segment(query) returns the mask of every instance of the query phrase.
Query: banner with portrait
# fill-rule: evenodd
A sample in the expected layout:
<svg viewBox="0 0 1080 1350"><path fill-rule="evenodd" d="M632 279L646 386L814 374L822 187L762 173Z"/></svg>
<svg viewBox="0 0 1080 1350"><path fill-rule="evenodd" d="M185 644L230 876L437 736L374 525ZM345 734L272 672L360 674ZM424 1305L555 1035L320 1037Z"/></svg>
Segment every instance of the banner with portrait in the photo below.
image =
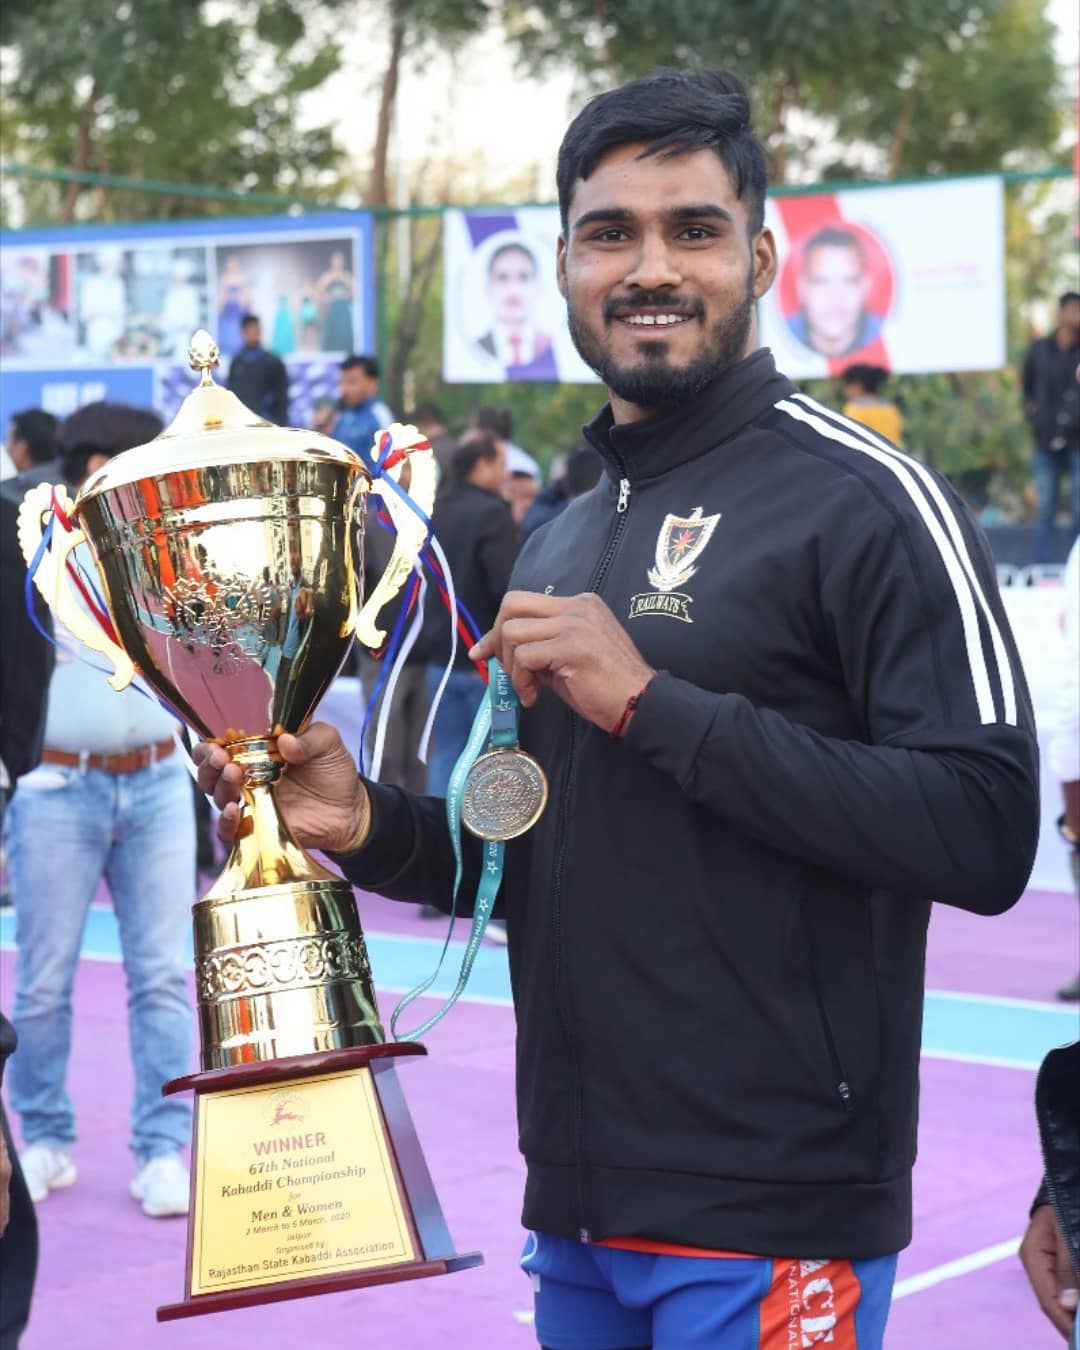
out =
<svg viewBox="0 0 1080 1350"><path fill-rule="evenodd" d="M290 376L290 422L305 424L315 397L337 395L337 366L346 354L374 350L373 228L369 212L335 212L303 216L256 217L0 232L0 414L4 419L24 408L40 407L62 417L84 403L102 398L151 406L169 420L196 379L185 363L188 343L197 328L207 328L217 339L222 355L221 383L228 378L229 363L241 347L241 319L250 312L260 319L262 345L285 360Z"/></svg>
<svg viewBox="0 0 1080 1350"><path fill-rule="evenodd" d="M575 351L568 331L565 303L556 284L555 257L560 225L557 207L522 207L511 210L472 211L448 210L444 216L444 338L443 379L450 383L496 383L504 381L594 382L596 378Z"/></svg>
<svg viewBox="0 0 1080 1350"><path fill-rule="evenodd" d="M833 193L780 195L767 200L766 223L775 233L780 259L778 279L759 307L762 343L773 349L779 368L796 379L834 375L853 363L879 365L899 374L992 369L1005 365L1004 202L1002 179L988 176L929 183L841 190Z"/></svg>

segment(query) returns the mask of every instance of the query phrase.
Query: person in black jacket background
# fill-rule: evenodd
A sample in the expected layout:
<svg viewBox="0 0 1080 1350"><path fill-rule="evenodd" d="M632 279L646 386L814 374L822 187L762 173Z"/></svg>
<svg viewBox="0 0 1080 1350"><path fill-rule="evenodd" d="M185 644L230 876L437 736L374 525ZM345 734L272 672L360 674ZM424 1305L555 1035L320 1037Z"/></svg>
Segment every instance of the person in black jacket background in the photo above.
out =
<svg viewBox="0 0 1080 1350"><path fill-rule="evenodd" d="M491 438L475 432L461 442L452 459L451 476L438 495L433 510L433 528L450 566L456 592L483 631L492 623L508 584L518 548L510 507L502 496L507 470L504 449ZM445 793L454 764L463 749L485 686L467 654L467 645L458 639L454 665L434 722L432 751L429 759L427 792L438 796ZM427 663L428 697L433 700L450 656L451 639L448 612L434 584L429 586L420 643Z"/></svg>
<svg viewBox="0 0 1080 1350"><path fill-rule="evenodd" d="M228 388L255 414L277 425L287 425L289 418L289 393L287 367L278 356L262 347L260 319L249 312L243 316L240 328L244 344L231 360L228 377Z"/></svg>
<svg viewBox="0 0 1080 1350"><path fill-rule="evenodd" d="M1058 322L1053 332L1030 343L1022 373L1023 402L1033 437L1033 466L1038 515L1034 562L1050 562L1057 507L1063 480L1068 477L1071 538L1080 528L1080 306L1080 292L1063 293L1058 303Z"/></svg>
<svg viewBox="0 0 1080 1350"><path fill-rule="evenodd" d="M8 497L0 496L0 597L3 619L0 635L0 818L19 777L33 769L39 761L44 729L47 693L54 660L54 649L32 622L26 607L25 584L26 568L18 542L18 505ZM36 1216L16 1154L4 1108L0 1102L0 1350L15 1350L28 1320L37 1262L38 1244ZM15 1051L16 1039L12 1024L0 1012L0 1085L8 1058ZM43 630L52 631L49 610L35 587L32 603Z"/></svg>
<svg viewBox="0 0 1080 1350"><path fill-rule="evenodd" d="M585 432L606 465L603 481L529 538L493 626L472 655L500 658L522 700L521 745L547 769L552 799L532 831L507 846L503 891L517 1024L517 1098L529 1239L522 1265L536 1277L536 1334L552 1350L825 1343L881 1347L898 1252L910 1239L926 928L933 899L988 915L1012 906L1026 886L1038 836L1037 756L1031 707L985 541L950 485L877 434L802 395L758 345L755 304L776 279L776 244L764 224L765 165L742 83L729 73L663 71L594 98L572 122L560 150L557 179L563 226L556 265L577 349L606 384L609 401ZM331 852L350 881L393 898L450 907L454 862L443 801L359 780L334 729L321 725L277 744L291 768L276 797L299 840ZM201 749L200 785L217 796L226 838L237 829L240 772L219 747ZM461 898L476 894L482 849L468 838Z"/></svg>

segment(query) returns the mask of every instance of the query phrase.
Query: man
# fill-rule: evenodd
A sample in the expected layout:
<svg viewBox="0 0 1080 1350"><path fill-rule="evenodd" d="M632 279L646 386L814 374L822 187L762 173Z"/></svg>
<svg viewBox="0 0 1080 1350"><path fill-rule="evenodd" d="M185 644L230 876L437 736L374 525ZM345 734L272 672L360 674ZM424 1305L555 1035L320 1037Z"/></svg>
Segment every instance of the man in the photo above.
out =
<svg viewBox="0 0 1080 1350"><path fill-rule="evenodd" d="M228 387L254 413L277 425L289 425L289 391L287 370L281 358L262 347L261 340L261 326L259 318L251 313L245 313L241 321L242 346L233 358L229 370Z"/></svg>
<svg viewBox="0 0 1080 1350"><path fill-rule="evenodd" d="M741 82L724 72L662 72L593 99L571 125L560 148L558 272L576 346L607 386L609 402L585 432L605 462L605 480L528 540L493 628L473 654L500 657L522 699L521 743L547 770L552 800L532 831L507 846L503 891L517 1019L519 1131L528 1169L524 1213L540 1343L561 1350L833 1344L880 1348L898 1251L909 1242L925 942L931 897L985 914L1006 909L1024 889L1037 835L1037 755L1030 706L983 540L948 485L865 430L801 395L758 346L754 306L776 276L775 242L763 225L765 166ZM335 731L323 725L278 745L291 767L276 797L300 838L332 851L354 883L393 897L449 905L454 866L442 802L358 781ZM236 830L239 771L216 746L204 748L201 782L224 807L224 833ZM460 897L475 895L482 853L470 839Z"/></svg>
<svg viewBox="0 0 1080 1350"><path fill-rule="evenodd" d="M1055 517L1063 479L1068 475L1070 486L1070 529L1073 536L1080 528L1080 384L1080 292L1067 292L1060 297L1055 332L1031 343L1025 361L1022 380L1024 404L1034 440L1034 480L1038 514L1034 561L1041 564L1051 560Z"/></svg>
<svg viewBox="0 0 1080 1350"><path fill-rule="evenodd" d="M452 461L457 449L457 443L453 435L448 431L442 410L432 402L420 402L406 416L406 422L415 426L430 443L439 469L440 481L449 476L452 469Z"/></svg>
<svg viewBox="0 0 1080 1350"><path fill-rule="evenodd" d="M453 461L451 476L436 499L433 517L435 531L449 563L456 591L483 632L492 624L507 587L517 553L516 532L509 507L503 497L506 475L505 453L498 443L475 433L458 448ZM454 764L463 749L485 687L474 665L469 661L465 645L459 640L453 669L436 716L432 749L428 764L427 792L436 795L445 794ZM440 682L450 654L449 615L435 587L429 586L420 643L426 660L428 707Z"/></svg>
<svg viewBox="0 0 1080 1350"><path fill-rule="evenodd" d="M883 318L864 309L870 288L870 280L862 245L853 232L834 226L827 226L816 232L806 244L796 287L800 308L789 320L790 331L804 345L825 356L842 358L870 344L880 333Z"/></svg>
<svg viewBox="0 0 1080 1350"><path fill-rule="evenodd" d="M475 433L492 439L505 456L505 474L503 494L510 506L515 525L519 526L539 493L542 476L540 466L534 457L513 441L513 414L508 406L484 405L474 410L470 417L470 434Z"/></svg>
<svg viewBox="0 0 1080 1350"><path fill-rule="evenodd" d="M39 760L45 720L46 694L54 662L53 647L32 622L26 607L24 588L26 568L18 543L17 504L0 496L0 599L3 641L0 645L0 822L20 777L30 772ZM37 1262L38 1240L35 1210L13 1145L5 1109L0 1101L0 1350L15 1350L28 1319ZM0 1084L7 1061L17 1045L13 1025L0 1012ZM47 606L35 590L34 602L37 621L46 632L52 627Z"/></svg>
<svg viewBox="0 0 1080 1350"><path fill-rule="evenodd" d="M882 397L882 390L888 378L888 372L885 368L870 364L855 364L846 368L840 377L844 400L843 412L846 417L858 422L876 432L900 448L903 442L903 417L897 405Z"/></svg>
<svg viewBox="0 0 1080 1350"><path fill-rule="evenodd" d="M187 985L187 945L194 892L195 835L190 781L173 741L175 718L133 688L116 695L100 672L60 651L50 684L41 764L22 778L4 819L4 839L16 916L17 952L13 1019L20 1043L10 1069L11 1105L20 1114L24 1146L21 1161L33 1201L75 1182L76 1116L64 1084L71 1046L72 990L88 908L102 878L108 882L117 919L127 986L134 1089L131 1138L136 1170L130 1191L148 1216L159 1217L187 1212L189 1181L180 1153L189 1139L190 1107L178 1098L160 1096L164 1083L189 1071L192 1017ZM161 429L160 419L145 410L107 403L85 405L64 422L61 461L69 481L79 485L116 453L151 440Z"/></svg>
<svg viewBox="0 0 1080 1350"><path fill-rule="evenodd" d="M536 325L534 313L539 297L538 263L531 250L523 242L513 241L503 244L494 250L488 264L487 298L493 321L491 329L477 340L478 346L502 365L506 380L556 380L558 373L551 338Z"/></svg>
<svg viewBox="0 0 1080 1350"><path fill-rule="evenodd" d="M5 440L5 448L16 473L0 483L0 494L19 505L28 490L42 482L61 482L57 461L59 447L58 432L59 424L55 416L41 409L29 409L14 414L10 420Z"/></svg>
<svg viewBox="0 0 1080 1350"><path fill-rule="evenodd" d="M379 382L379 367L374 357L352 355L343 360L340 368L338 413L333 433L335 438L345 443L366 462L372 462L373 442L376 432L388 427L395 419L393 412L378 396Z"/></svg>

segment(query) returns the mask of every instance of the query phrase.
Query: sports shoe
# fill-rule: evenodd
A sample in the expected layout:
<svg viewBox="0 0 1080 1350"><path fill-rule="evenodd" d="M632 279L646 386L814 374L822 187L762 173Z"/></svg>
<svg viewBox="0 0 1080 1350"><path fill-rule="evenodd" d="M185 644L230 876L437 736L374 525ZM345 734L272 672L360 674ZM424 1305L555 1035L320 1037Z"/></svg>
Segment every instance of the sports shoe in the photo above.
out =
<svg viewBox="0 0 1080 1350"><path fill-rule="evenodd" d="M78 1175L70 1153L41 1143L28 1145L20 1155L20 1162L31 1199L37 1204L46 1198L50 1190L64 1188L73 1184Z"/></svg>
<svg viewBox="0 0 1080 1350"><path fill-rule="evenodd" d="M131 1184L131 1195L141 1203L144 1213L151 1217L164 1217L188 1214L189 1205L190 1183L189 1173L179 1154L170 1154L156 1157L147 1162L137 1173Z"/></svg>

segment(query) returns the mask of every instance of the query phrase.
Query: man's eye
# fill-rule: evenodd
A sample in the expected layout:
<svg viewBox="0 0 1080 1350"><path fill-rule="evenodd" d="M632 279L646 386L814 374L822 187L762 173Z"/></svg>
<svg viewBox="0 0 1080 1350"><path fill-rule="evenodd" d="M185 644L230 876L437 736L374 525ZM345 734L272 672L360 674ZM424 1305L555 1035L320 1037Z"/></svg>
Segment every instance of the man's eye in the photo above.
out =
<svg viewBox="0 0 1080 1350"><path fill-rule="evenodd" d="M683 233L683 237L691 242L699 242L714 237L713 231L701 226L688 226Z"/></svg>
<svg viewBox="0 0 1080 1350"><path fill-rule="evenodd" d="M618 242L625 238L625 231L618 227L613 226L604 229L598 232L594 237L595 241L606 242Z"/></svg>

